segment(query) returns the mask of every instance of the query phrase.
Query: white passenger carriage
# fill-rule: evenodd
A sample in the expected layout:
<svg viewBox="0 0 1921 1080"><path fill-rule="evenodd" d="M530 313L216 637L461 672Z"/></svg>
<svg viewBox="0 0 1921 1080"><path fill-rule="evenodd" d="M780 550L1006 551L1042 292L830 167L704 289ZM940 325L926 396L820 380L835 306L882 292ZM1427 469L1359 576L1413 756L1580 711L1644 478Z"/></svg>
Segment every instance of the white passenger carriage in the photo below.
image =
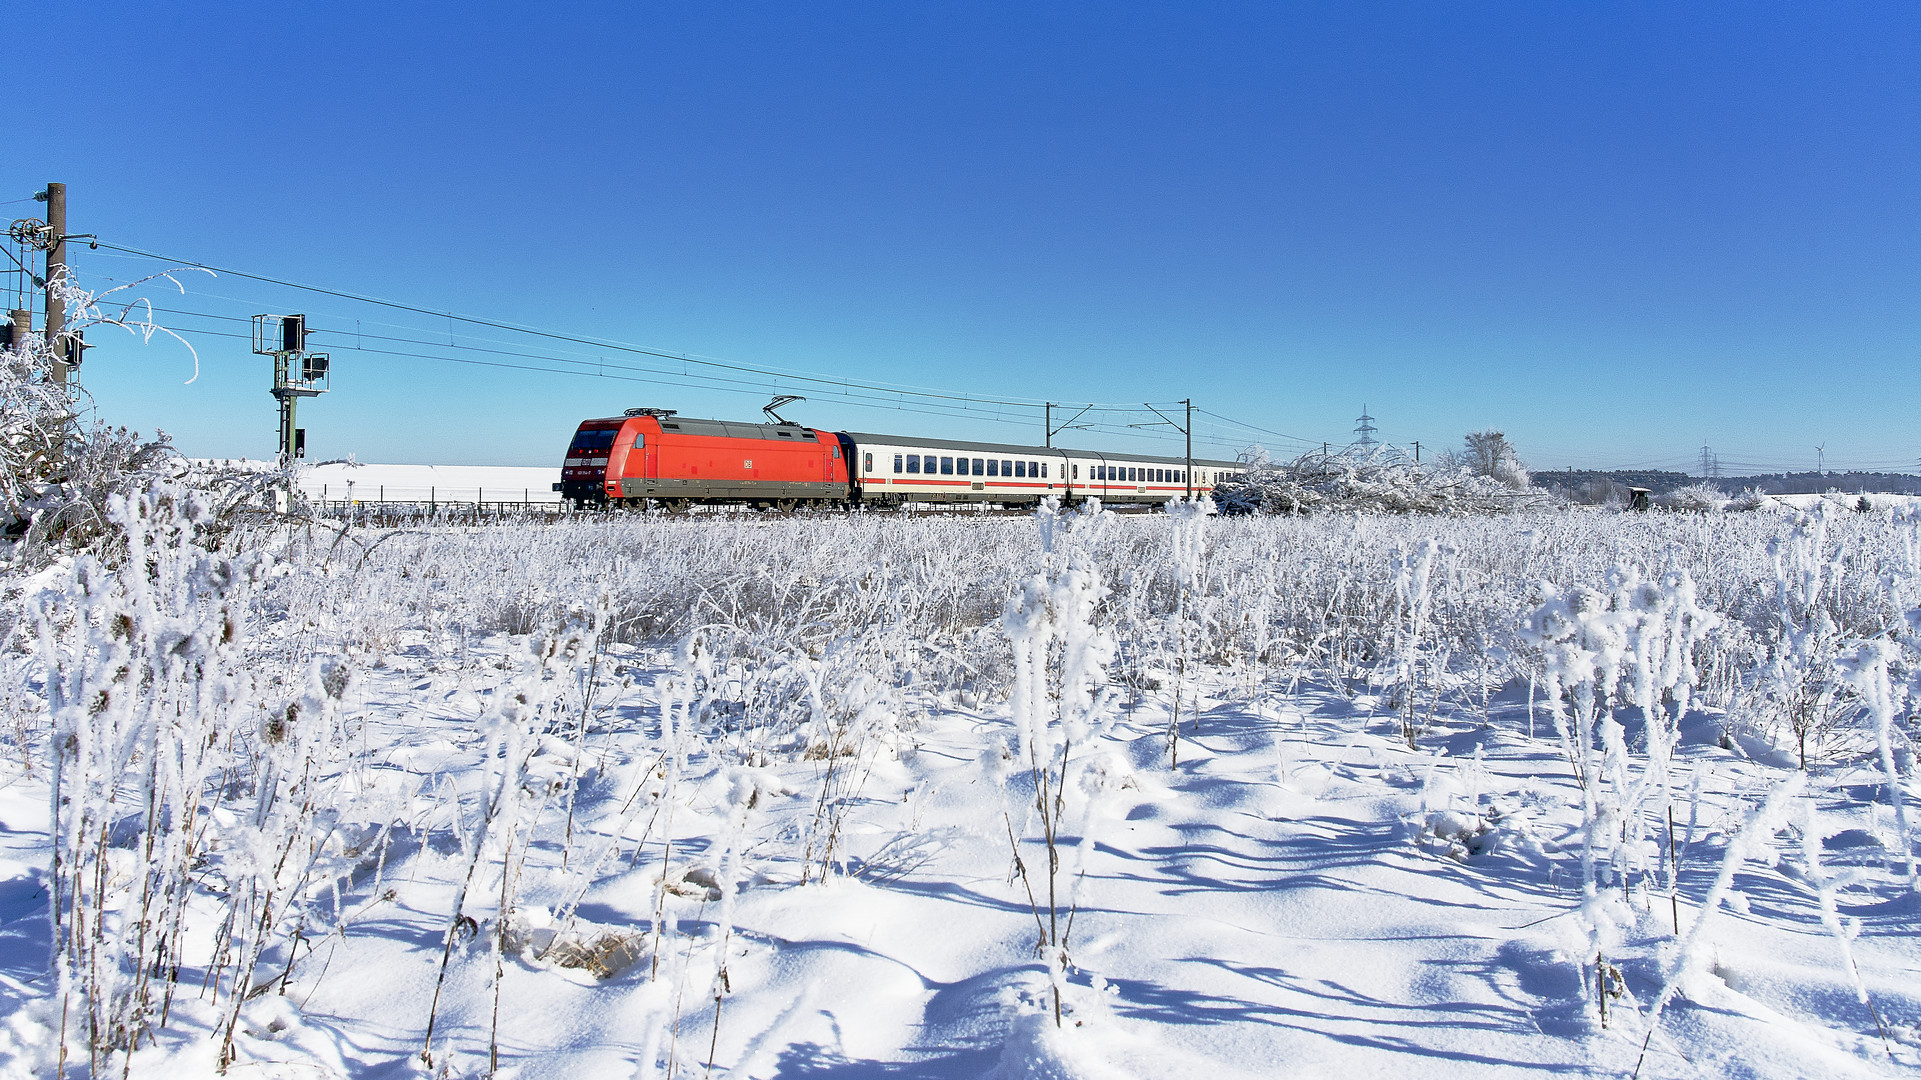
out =
<svg viewBox="0 0 1921 1080"><path fill-rule="evenodd" d="M853 445L851 479L858 499L866 504L961 503L1033 504L1051 495L1070 503L1092 496L1113 504L1161 503L1205 492L1242 467L1235 462L1195 458L1191 467L1180 457L1116 454L1082 450L864 433L844 433Z"/></svg>

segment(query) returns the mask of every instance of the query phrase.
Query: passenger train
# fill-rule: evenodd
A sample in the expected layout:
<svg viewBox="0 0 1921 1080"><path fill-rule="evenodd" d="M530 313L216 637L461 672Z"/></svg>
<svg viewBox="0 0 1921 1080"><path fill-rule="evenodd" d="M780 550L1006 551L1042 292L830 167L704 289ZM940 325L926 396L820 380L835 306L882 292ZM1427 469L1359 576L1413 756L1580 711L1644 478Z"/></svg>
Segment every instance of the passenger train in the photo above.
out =
<svg viewBox="0 0 1921 1080"><path fill-rule="evenodd" d="M1228 461L1111 453L1039 446L810 429L791 422L755 423L685 418L669 409L628 409L623 416L582 421L568 449L557 491L578 507L658 507L677 512L699 504L732 504L784 510L805 506L896 508L910 503L1030 505L1054 495L1067 505L1092 496L1113 504L1159 504L1205 493L1244 466Z"/></svg>

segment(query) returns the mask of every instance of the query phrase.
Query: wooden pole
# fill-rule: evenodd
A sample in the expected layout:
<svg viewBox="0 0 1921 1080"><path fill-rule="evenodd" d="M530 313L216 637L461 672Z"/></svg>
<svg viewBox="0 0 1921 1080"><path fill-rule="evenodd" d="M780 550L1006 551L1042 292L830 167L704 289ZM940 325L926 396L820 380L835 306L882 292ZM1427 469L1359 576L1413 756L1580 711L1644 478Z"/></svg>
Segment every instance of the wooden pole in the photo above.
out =
<svg viewBox="0 0 1921 1080"><path fill-rule="evenodd" d="M46 310L45 339L52 353L49 369L53 383L67 384L70 367L65 361L66 351L63 338L66 330L66 315L64 302L54 286L66 276L67 191L64 183L49 183L45 191L51 242L47 250L45 302Z"/></svg>

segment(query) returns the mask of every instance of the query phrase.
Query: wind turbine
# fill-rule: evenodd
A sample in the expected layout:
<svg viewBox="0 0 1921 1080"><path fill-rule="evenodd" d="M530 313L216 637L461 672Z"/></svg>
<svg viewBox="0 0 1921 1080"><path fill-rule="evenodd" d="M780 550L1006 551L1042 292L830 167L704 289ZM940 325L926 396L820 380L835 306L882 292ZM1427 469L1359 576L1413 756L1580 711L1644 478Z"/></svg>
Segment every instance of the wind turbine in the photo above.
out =
<svg viewBox="0 0 1921 1080"><path fill-rule="evenodd" d="M1824 464L1825 444L1820 444L1815 447L1817 454L1817 475L1825 475Z"/></svg>

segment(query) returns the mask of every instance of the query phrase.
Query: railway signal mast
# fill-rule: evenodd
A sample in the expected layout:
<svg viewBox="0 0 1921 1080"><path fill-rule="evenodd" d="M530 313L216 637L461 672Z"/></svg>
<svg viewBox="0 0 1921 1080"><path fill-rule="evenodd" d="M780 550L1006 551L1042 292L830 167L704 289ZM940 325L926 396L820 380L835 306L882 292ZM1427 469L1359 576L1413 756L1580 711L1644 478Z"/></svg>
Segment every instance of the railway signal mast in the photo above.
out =
<svg viewBox="0 0 1921 1080"><path fill-rule="evenodd" d="M283 468L291 466L295 460L305 457L305 430L296 426L296 409L299 398L317 396L330 390L330 360L327 354L307 351L305 315L299 314L281 316L261 314L253 317L253 353L274 357L274 383L271 393L279 405L278 464Z"/></svg>

